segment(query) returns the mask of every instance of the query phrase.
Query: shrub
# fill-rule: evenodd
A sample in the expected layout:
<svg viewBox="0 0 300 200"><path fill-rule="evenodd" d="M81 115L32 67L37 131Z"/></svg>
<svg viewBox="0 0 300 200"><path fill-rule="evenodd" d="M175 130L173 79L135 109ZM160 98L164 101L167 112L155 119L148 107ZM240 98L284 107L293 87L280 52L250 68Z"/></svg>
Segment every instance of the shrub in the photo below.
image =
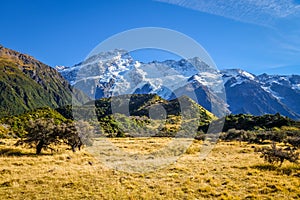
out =
<svg viewBox="0 0 300 200"><path fill-rule="evenodd" d="M294 137L300 137L300 130L288 130L284 131L287 136Z"/></svg>
<svg viewBox="0 0 300 200"><path fill-rule="evenodd" d="M243 132L242 136L241 134L242 141L245 141L251 143L256 143L258 142L257 137L257 133L253 131L247 131Z"/></svg>
<svg viewBox="0 0 300 200"><path fill-rule="evenodd" d="M220 139L227 141L237 140L242 141L249 141L253 136L253 132L243 130L229 129L226 133L222 133L220 136Z"/></svg>
<svg viewBox="0 0 300 200"><path fill-rule="evenodd" d="M239 130L234 129L230 129L225 133L223 133L220 135L220 139L227 141L230 141L235 140L239 138L240 138L241 135L241 131Z"/></svg>
<svg viewBox="0 0 300 200"><path fill-rule="evenodd" d="M292 120L277 113L277 114L274 115L268 114L260 116L255 116L247 114L230 115L226 116L224 125L223 130L225 132L233 128L240 130L259 130L263 129L263 130L267 129L271 129L275 127L280 128L278 127L286 126L286 127L291 125L296 122Z"/></svg>
<svg viewBox="0 0 300 200"><path fill-rule="evenodd" d="M295 152L296 151L292 149L284 150L281 148L277 148L275 142L273 142L271 146L272 147L265 147L256 149L256 151L261 153L261 155L260 157L264 158L264 160L271 164L275 164L279 163L279 166L281 166L285 159L286 160L287 160L294 163L297 163L299 158L299 153Z"/></svg>
<svg viewBox="0 0 300 200"><path fill-rule="evenodd" d="M225 138L223 139L228 140L230 140L228 141L240 138L241 134L241 131L239 130L233 129L229 129Z"/></svg>
<svg viewBox="0 0 300 200"><path fill-rule="evenodd" d="M283 142L284 140L287 136L285 132L279 131L258 131L260 132L256 132L255 135L252 136L251 140L249 140L249 142L258 143L262 144L265 140L269 140L277 142Z"/></svg>
<svg viewBox="0 0 300 200"><path fill-rule="evenodd" d="M273 131L269 132L270 137L268 138L271 140L277 142L282 142L287 138L287 134L283 131Z"/></svg>
<svg viewBox="0 0 300 200"><path fill-rule="evenodd" d="M206 138L206 136L204 132L200 131L198 131L194 139L199 140L200 140L204 141Z"/></svg>
<svg viewBox="0 0 300 200"><path fill-rule="evenodd" d="M36 110L29 111L20 115L7 117L0 119L0 124L6 124L10 126L10 134L18 137L22 137L26 135L27 133L26 129L30 121L34 121L40 119L53 119L56 124L66 121L66 119L59 113L52 109L48 107L43 107L45 108L34 109Z"/></svg>
<svg viewBox="0 0 300 200"><path fill-rule="evenodd" d="M67 123L63 123L57 127L58 133L58 137L66 144L70 146L73 152L75 152L77 147L79 151L83 145L87 145L88 146L92 145L92 141L93 133L94 129L93 128L89 123L84 121L80 121L76 122L68 121Z"/></svg>
<svg viewBox="0 0 300 200"><path fill-rule="evenodd" d="M284 141L287 143L291 145L295 148L296 148L296 149L300 147L300 137L289 137Z"/></svg>

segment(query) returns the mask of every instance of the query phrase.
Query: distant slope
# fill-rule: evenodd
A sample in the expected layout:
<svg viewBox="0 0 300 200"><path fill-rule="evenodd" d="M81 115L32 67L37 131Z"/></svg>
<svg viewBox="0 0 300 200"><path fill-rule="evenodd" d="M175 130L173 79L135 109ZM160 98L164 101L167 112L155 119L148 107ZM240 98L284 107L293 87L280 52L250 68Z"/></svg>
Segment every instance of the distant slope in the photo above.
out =
<svg viewBox="0 0 300 200"><path fill-rule="evenodd" d="M0 46L0 117L19 114L36 108L48 106L54 108L72 103L72 89L68 82L54 69L44 64L30 56ZM83 99L85 98L79 93L77 94Z"/></svg>
<svg viewBox="0 0 300 200"><path fill-rule="evenodd" d="M137 136L173 136L180 130L197 128L198 125L208 125L213 120L217 118L214 115L188 97L184 96L177 99L170 100L166 100L155 94L136 94L132 95L123 95L100 99L95 101L91 101L84 105L79 107L73 106L74 107L67 106L56 110L68 119L74 119L78 120L82 119L89 120L93 119L99 122L104 134L108 134L110 136L119 136L124 135ZM190 125L193 127L184 127Z"/></svg>
<svg viewBox="0 0 300 200"><path fill-rule="evenodd" d="M178 116L183 114L186 110L192 111L195 113L189 113L189 118L195 117L210 121L216 118L214 115L198 104L189 97L183 96L177 99L170 100L166 100L155 94L136 94L132 95L123 95L115 97L105 98L90 102L85 105L94 105L97 110L97 114L98 118L104 117L107 115L114 113L118 113L126 115L135 116L157 117L154 115L157 108L159 113L165 112L165 117L172 115ZM155 112L151 115L151 112ZM114 105L114 108L111 106Z"/></svg>

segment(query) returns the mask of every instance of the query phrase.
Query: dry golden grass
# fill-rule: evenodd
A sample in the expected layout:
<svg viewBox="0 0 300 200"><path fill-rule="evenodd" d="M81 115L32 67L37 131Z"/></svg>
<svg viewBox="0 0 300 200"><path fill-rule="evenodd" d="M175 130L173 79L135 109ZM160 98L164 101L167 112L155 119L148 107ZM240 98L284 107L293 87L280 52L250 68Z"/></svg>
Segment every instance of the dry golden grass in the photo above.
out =
<svg viewBox="0 0 300 200"><path fill-rule="evenodd" d="M118 139L120 138L115 138L109 139L113 145L114 145L124 151L128 152L132 152L149 153L164 147L173 139L169 138L151 137L150 137L148 138L124 138Z"/></svg>
<svg viewBox="0 0 300 200"><path fill-rule="evenodd" d="M152 172L140 173L130 173L114 170L107 167L92 156L85 150L74 153L67 151L56 152L52 156L50 151L37 157L32 150L17 148L13 146L14 140L5 140L4 144L0 144L0 199L7 199L300 199L300 166L286 162L282 167L278 168L265 164L258 154L254 153L253 145L235 142L217 144L210 154L203 160L198 159L202 142L195 140L186 153L179 158L177 162ZM137 138L111 139L112 143L126 151L132 151L151 152L153 148L159 148L165 145L170 139L155 138L145 139Z"/></svg>

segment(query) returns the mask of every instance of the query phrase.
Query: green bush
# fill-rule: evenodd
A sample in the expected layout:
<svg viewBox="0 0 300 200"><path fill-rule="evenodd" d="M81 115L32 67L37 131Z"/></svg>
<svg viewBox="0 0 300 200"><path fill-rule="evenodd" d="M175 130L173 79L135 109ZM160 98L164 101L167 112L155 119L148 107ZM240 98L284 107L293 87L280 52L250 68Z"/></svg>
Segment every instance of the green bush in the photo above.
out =
<svg viewBox="0 0 300 200"><path fill-rule="evenodd" d="M243 114L233 115L233 114L226 116L225 121L225 123L223 128L223 132L225 132L229 130L229 129L248 130L262 130L260 129L266 130L270 130L275 128L275 127L279 128L283 126L289 126L296 123L296 122L292 120L277 113L278 114L272 115L273 114L268 114L260 116L255 116L247 114Z"/></svg>
<svg viewBox="0 0 300 200"><path fill-rule="evenodd" d="M48 107L43 107L45 108L40 108L35 110L29 111L23 114L15 116L7 117L0 119L0 123L6 124L10 126L10 130L12 134L17 136L18 137L24 137L27 133L26 128L30 121L34 121L38 119L53 119L54 123L57 124L62 123L60 122L64 122L68 119L65 118L59 113L52 109Z"/></svg>

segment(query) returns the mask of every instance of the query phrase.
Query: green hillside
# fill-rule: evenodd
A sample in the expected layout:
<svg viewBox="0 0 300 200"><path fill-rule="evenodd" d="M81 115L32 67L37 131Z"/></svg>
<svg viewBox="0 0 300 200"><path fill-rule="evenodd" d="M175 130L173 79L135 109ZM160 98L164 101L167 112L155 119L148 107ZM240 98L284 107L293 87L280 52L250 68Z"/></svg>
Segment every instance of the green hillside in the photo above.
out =
<svg viewBox="0 0 300 200"><path fill-rule="evenodd" d="M64 80L58 72L54 69L36 60L32 57L0 46L0 117L9 116L23 113L26 111L41 107L48 106L54 108L72 103L72 91L71 87L66 80ZM78 96L82 96L80 92Z"/></svg>
<svg viewBox="0 0 300 200"><path fill-rule="evenodd" d="M182 126L187 124L187 122L194 123L195 126L202 125L207 125L216 118L213 114L206 110L191 99L185 96L169 101L163 99L157 95L153 94L137 94L133 95L123 95L110 98L103 98L95 101L91 101L84 105L76 107L66 106L62 108L58 108L57 111L67 118L72 119L94 120L94 122L99 123L100 132L107 136L142 136L146 135L157 136L173 136L183 128L185 129L190 128Z"/></svg>
<svg viewBox="0 0 300 200"><path fill-rule="evenodd" d="M216 118L213 114L208 111L191 99L189 97L183 96L177 99L172 100L168 101L155 94L135 94L133 95L124 95L108 98L103 98L95 101L91 101L85 104L86 107L93 106L96 108L97 117L100 118L108 115L113 113L128 114L132 116L143 116L150 117L150 110L156 111L156 106L161 106L160 109L166 111L166 117L171 116L179 116L188 111L190 115L185 117L199 117L203 120L211 120ZM194 113L191 113L192 109Z"/></svg>

